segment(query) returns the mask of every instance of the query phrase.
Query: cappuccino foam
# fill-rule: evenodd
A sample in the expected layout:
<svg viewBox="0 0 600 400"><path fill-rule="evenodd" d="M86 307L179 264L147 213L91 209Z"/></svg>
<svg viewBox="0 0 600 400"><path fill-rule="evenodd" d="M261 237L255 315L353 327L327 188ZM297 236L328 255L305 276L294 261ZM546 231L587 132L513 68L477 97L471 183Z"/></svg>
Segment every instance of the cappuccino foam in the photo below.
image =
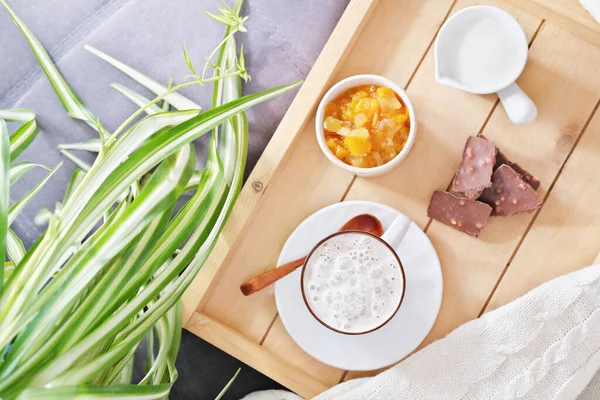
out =
<svg viewBox="0 0 600 400"><path fill-rule="evenodd" d="M329 326L344 332L357 333L372 330L391 317L396 310L404 289L404 280L397 259L387 246L369 235L357 233L347 233L335 236L321 244L309 258L304 275L304 290L307 302L316 316Z"/></svg>

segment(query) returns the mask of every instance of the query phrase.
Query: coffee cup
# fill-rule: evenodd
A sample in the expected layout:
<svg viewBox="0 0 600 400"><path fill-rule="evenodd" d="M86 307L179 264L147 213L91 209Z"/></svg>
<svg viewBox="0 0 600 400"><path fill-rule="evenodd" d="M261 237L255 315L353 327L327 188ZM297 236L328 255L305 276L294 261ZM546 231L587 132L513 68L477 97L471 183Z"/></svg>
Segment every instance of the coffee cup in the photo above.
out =
<svg viewBox="0 0 600 400"><path fill-rule="evenodd" d="M301 277L301 290L304 301L309 311L319 323L336 332L349 335L357 335L369 333L381 328L394 317L401 305L404 297L406 282L404 270L402 263L395 249L399 246L410 226L411 220L403 215L399 215L381 237L360 231L344 231L335 233L324 238L310 251L302 268Z"/></svg>

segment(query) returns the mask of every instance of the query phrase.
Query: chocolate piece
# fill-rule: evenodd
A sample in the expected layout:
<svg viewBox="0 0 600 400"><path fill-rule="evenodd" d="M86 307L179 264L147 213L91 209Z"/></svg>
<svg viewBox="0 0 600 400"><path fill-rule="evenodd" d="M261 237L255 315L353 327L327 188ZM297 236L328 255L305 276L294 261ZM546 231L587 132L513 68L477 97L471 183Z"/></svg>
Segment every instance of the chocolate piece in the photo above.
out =
<svg viewBox="0 0 600 400"><path fill-rule="evenodd" d="M475 199L480 196L484 189L491 185L491 177L496 159L496 147L494 143L485 139L477 137L469 137L465 146L462 157L462 161L455 175L452 185L451 192L460 196L464 196L470 199Z"/></svg>
<svg viewBox="0 0 600 400"><path fill-rule="evenodd" d="M472 236L477 237L485 225L493 209L487 204L477 201L458 197L450 193L444 191L436 190L433 194L427 212L428 216L436 220Z"/></svg>
<svg viewBox="0 0 600 400"><path fill-rule="evenodd" d="M479 199L493 207L492 216L505 216L525 212L531 212L541 207L542 201L532 187L521 178L520 174L507 164L503 164L492 174L492 186L484 191Z"/></svg>
<svg viewBox="0 0 600 400"><path fill-rule="evenodd" d="M538 189L540 185L540 181L535 177L519 166L519 165L508 160L504 154L498 149L497 154L495 166L496 169L500 167L501 165L505 164L511 167L521 176L523 180L531 186L534 190Z"/></svg>

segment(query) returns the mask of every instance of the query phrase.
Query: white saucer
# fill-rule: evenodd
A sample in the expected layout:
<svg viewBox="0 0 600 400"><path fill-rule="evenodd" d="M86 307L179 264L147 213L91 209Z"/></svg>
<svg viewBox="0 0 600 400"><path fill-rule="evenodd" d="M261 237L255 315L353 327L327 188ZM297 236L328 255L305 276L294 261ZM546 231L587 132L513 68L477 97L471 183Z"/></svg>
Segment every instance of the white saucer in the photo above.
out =
<svg viewBox="0 0 600 400"><path fill-rule="evenodd" d="M364 335L346 335L332 331L319 323L309 312L302 298L300 287L301 268L276 283L275 294L278 311L286 330L297 344L306 352L323 363L345 370L373 370L396 363L409 354L420 344L432 328L440 308L443 288L440 262L432 245L425 233L413 222L400 246L396 249L404 267L406 278L406 290L403 302L396 315L382 328ZM303 221L289 237L278 259L278 266L306 255L319 240L336 231L348 220L358 214L372 214L379 218L385 230L400 212L388 206L368 201L346 201L323 208Z"/></svg>

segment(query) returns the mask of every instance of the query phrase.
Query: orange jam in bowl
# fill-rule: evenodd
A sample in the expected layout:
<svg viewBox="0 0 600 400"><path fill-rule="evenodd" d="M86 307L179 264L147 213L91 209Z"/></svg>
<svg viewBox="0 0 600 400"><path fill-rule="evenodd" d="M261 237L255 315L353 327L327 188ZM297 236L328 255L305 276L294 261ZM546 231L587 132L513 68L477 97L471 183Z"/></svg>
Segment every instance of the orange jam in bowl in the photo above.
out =
<svg viewBox="0 0 600 400"><path fill-rule="evenodd" d="M330 151L340 160L349 165L361 168L371 168L386 164L399 154L406 144L409 136L411 122L409 112L405 104L395 91L389 88L372 84L358 86L347 89L327 104L324 109L324 116L323 125L326 144Z"/></svg>

